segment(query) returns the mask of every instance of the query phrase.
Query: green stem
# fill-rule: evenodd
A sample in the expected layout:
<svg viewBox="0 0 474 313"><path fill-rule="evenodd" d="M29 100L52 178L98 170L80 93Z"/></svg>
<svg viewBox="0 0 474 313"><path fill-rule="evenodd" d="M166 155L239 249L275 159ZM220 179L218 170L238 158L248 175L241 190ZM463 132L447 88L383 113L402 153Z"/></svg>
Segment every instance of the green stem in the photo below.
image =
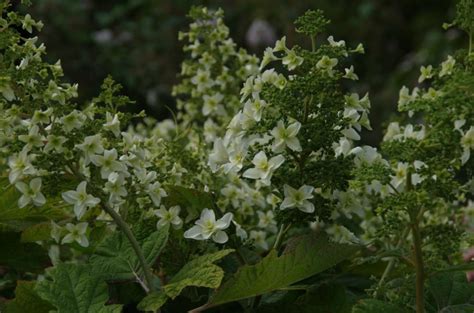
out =
<svg viewBox="0 0 474 313"><path fill-rule="evenodd" d="M414 249L415 262L416 274L416 313L424 313L424 268L422 252L422 247L421 249L422 244L420 232L418 222L416 221L411 225L412 229Z"/></svg>
<svg viewBox="0 0 474 313"><path fill-rule="evenodd" d="M414 249L414 256L416 275L416 313L424 313L424 277L425 279L424 270L424 266L422 250L422 243L419 225L420 221L419 216L420 212L415 213L413 212L409 212L413 241ZM410 191L413 189L411 169L407 170L407 183L406 190Z"/></svg>
<svg viewBox="0 0 474 313"><path fill-rule="evenodd" d="M314 35L312 36L311 37L311 44L312 52L315 52L316 50L316 36Z"/></svg>
<svg viewBox="0 0 474 313"><path fill-rule="evenodd" d="M374 294L375 298L377 295L377 291L382 285L385 280L388 276L394 267L396 258L392 257L386 267L384 271L378 284L377 290L376 290ZM407 228L405 228L401 235L401 236L398 241L395 249L399 249L402 245L410 229L408 226Z"/></svg>
<svg viewBox="0 0 474 313"><path fill-rule="evenodd" d="M469 33L469 51L468 55L471 55L472 52L473 40L474 29L471 29Z"/></svg>
<svg viewBox="0 0 474 313"><path fill-rule="evenodd" d="M153 276L147 263L143 253L139 244L128 225L115 210L106 205L103 205L103 209L110 215L117 225L125 235L128 239L134 251L138 258L144 274L148 289L147 292L151 292L154 291Z"/></svg>

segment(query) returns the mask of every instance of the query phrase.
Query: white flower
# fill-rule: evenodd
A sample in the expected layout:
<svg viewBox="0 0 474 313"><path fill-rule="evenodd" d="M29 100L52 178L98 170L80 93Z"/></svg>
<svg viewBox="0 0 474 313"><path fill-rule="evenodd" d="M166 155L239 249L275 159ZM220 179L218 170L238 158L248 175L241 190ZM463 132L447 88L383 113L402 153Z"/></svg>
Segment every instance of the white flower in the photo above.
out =
<svg viewBox="0 0 474 313"><path fill-rule="evenodd" d="M337 157L341 155L345 156L348 155L352 147L352 143L345 137L341 137L338 143L333 143L333 149L335 153L336 158Z"/></svg>
<svg viewBox="0 0 474 313"><path fill-rule="evenodd" d="M255 246L260 248L264 250L268 250L269 248L269 246L266 240L266 233L263 231L257 231L254 230L250 231L250 239L253 240Z"/></svg>
<svg viewBox="0 0 474 313"><path fill-rule="evenodd" d="M18 201L18 205L21 209L32 202L36 206L41 206L45 204L46 200L44 196L41 192L41 187L42 183L41 178L35 178L30 181L29 185L23 182L16 182L15 186L22 194Z"/></svg>
<svg viewBox="0 0 474 313"><path fill-rule="evenodd" d="M219 138L214 141L213 151L209 154L208 164L212 171L212 172L216 172L218 170L219 166L229 161L229 156L225 147L222 139L220 138Z"/></svg>
<svg viewBox="0 0 474 313"><path fill-rule="evenodd" d="M272 177L274 171L281 166L285 159L282 155L278 155L274 157L272 157L269 161L264 151L259 151L261 152L257 153L252 161L255 167L248 169L243 173L243 177L251 179L260 179L264 185L270 185L270 181Z"/></svg>
<svg viewBox="0 0 474 313"><path fill-rule="evenodd" d="M320 69L327 72L329 76L332 76L333 74L333 69L338 63L338 59L336 58L329 58L329 57L325 55L317 62L316 67L318 69Z"/></svg>
<svg viewBox="0 0 474 313"><path fill-rule="evenodd" d="M272 151L276 153L282 153L286 147L292 150L298 152L302 150L300 143L297 137L297 135L301 127L301 123L297 122L294 123L285 128L284 122L280 120L275 128L271 132L271 134L275 139L272 146Z"/></svg>
<svg viewBox="0 0 474 313"><path fill-rule="evenodd" d="M313 195L314 187L306 185L301 186L299 189L295 189L285 184L284 187L284 193L285 197L283 201L280 206L281 211L282 210L293 207L297 208L303 212L307 213L311 213L315 211L314 204L307 200L309 200L315 197Z"/></svg>
<svg viewBox="0 0 474 313"><path fill-rule="evenodd" d="M180 211L180 207L178 206L174 206L170 208L168 210L163 206L161 206L160 209L154 211L155 215L160 219L157 223L157 228L160 228L164 226L172 224L173 228L178 229L182 227L183 222L181 218L179 216Z"/></svg>
<svg viewBox="0 0 474 313"><path fill-rule="evenodd" d="M110 112L106 112L106 123L104 124L103 125L104 128L110 131L117 137L119 137L120 133L120 122L118 116L118 114L116 114L112 117L111 113Z"/></svg>
<svg viewBox="0 0 474 313"><path fill-rule="evenodd" d="M83 247L87 247L89 246L89 242L86 235L88 224L87 222L83 222L76 225L69 223L65 226L65 227L69 233L62 239L62 244L76 242L81 246Z"/></svg>
<svg viewBox="0 0 474 313"><path fill-rule="evenodd" d="M102 142L101 136L97 134L98 135L89 136L85 137L84 142L81 144L76 145L76 147L84 152L86 165L89 164L93 155L103 153L104 149L101 140Z"/></svg>
<svg viewBox="0 0 474 313"><path fill-rule="evenodd" d="M62 193L62 198L68 203L74 205L74 213L79 220L85 213L88 208L96 206L100 201L100 199L93 196L89 194L87 194L86 190L87 182L83 180L78 186L75 191L69 191Z"/></svg>
<svg viewBox="0 0 474 313"><path fill-rule="evenodd" d="M461 139L461 144L464 149L464 150L463 154L461 158L462 164L464 164L469 160L470 156L470 150L474 149L474 126L471 126L470 128L464 135Z"/></svg>
<svg viewBox="0 0 474 313"><path fill-rule="evenodd" d="M39 128L36 124L29 129L28 135L22 135L18 136L18 139L23 142L27 144L28 147L38 147L43 146L43 142L44 138L43 136L39 134Z"/></svg>
<svg viewBox="0 0 474 313"><path fill-rule="evenodd" d="M442 67L439 73L439 77L443 77L443 76L452 74L456 61L450 54L445 61L441 64L441 68Z"/></svg>
<svg viewBox="0 0 474 313"><path fill-rule="evenodd" d="M202 92L206 89L211 88L214 84L214 83L211 79L211 75L209 71L207 70L198 69L196 74L195 76L191 78L191 82L195 85L197 86L197 91Z"/></svg>
<svg viewBox="0 0 474 313"><path fill-rule="evenodd" d="M224 98L224 96L220 93L216 93L211 96L207 95L204 95L203 98L204 103L202 108L202 112L204 116L207 116L214 112L215 112L220 115L226 114L223 106L221 102Z"/></svg>
<svg viewBox="0 0 474 313"><path fill-rule="evenodd" d="M47 140L47 144L45 146L43 150L45 152L49 152L53 150L54 150L59 153L63 152L65 149L63 145L67 140L64 136L48 135L46 139Z"/></svg>
<svg viewBox="0 0 474 313"><path fill-rule="evenodd" d="M114 172L113 172L108 175L108 180L105 184L104 190L108 193L109 193L109 201L111 204L120 202L122 197L125 197L128 193L125 187L124 188L125 183L124 180L124 176L125 175Z"/></svg>
<svg viewBox="0 0 474 313"><path fill-rule="evenodd" d="M352 80L359 80L359 79L358 75L354 72L354 66L352 65L351 64L350 68L345 68L345 75L342 77Z"/></svg>
<svg viewBox="0 0 474 313"><path fill-rule="evenodd" d="M383 138L383 141L389 141L396 138L396 137L398 138L401 133L399 123L397 122L392 122L388 125L386 133Z"/></svg>
<svg viewBox="0 0 474 313"><path fill-rule="evenodd" d="M432 74L433 67L434 66L430 65L426 67L425 66L421 66L420 71L421 74L418 80L419 83L421 83L427 79L429 79L433 77L433 72Z"/></svg>
<svg viewBox="0 0 474 313"><path fill-rule="evenodd" d="M282 58L282 64L286 65L289 71L293 70L297 67L302 64L304 60L303 57L298 56L294 50L288 50L286 55Z"/></svg>
<svg viewBox="0 0 474 313"><path fill-rule="evenodd" d="M115 148L110 150L105 150L103 155L91 155L90 158L93 163L97 166L101 168L100 174L103 179L107 179L112 172L126 172L127 168L125 164L117 160L118 155Z"/></svg>
<svg viewBox="0 0 474 313"><path fill-rule="evenodd" d="M257 99L252 100L249 100L245 103L243 113L246 116L257 122L259 122L260 121L262 117L263 111L268 105L265 100Z"/></svg>
<svg viewBox="0 0 474 313"><path fill-rule="evenodd" d="M344 40L336 41L335 41L333 36L329 36L327 39L330 45L330 46L335 47L345 47L346 44Z"/></svg>
<svg viewBox="0 0 474 313"><path fill-rule="evenodd" d="M71 113L63 117L61 120L63 127L66 132L69 132L76 128L80 128L83 124L86 119L86 116L80 112L74 109Z"/></svg>
<svg viewBox="0 0 474 313"><path fill-rule="evenodd" d="M10 168L9 176L9 180L12 185L25 175L30 175L36 173L36 170L31 163L35 157L32 155L28 155L28 148L24 147L17 155L13 155L9 157L8 164Z"/></svg>
<svg viewBox="0 0 474 313"><path fill-rule="evenodd" d="M241 226L241 225L234 221L232 221L236 229L236 236L240 238L242 241L248 238L248 234L247 233Z"/></svg>
<svg viewBox="0 0 474 313"><path fill-rule="evenodd" d="M264 229L268 229L274 232L276 231L276 222L274 218L274 214L272 210L268 210L267 212L257 211L257 214L259 219L258 224L257 226Z"/></svg>
<svg viewBox="0 0 474 313"><path fill-rule="evenodd" d="M227 242L228 238L227 234L223 230L227 229L232 221L233 215L232 213L226 213L223 217L216 221L214 212L212 210L205 208L201 213L200 219L195 222L196 225L191 228L184 233L184 237L189 239L202 240L206 240L210 238L217 243L223 243Z"/></svg>
<svg viewBox="0 0 474 313"><path fill-rule="evenodd" d="M147 192L150 197L155 205L156 206L160 206L161 200L162 198L167 196L167 195L166 191L162 188L160 183L159 182L155 182L147 187Z"/></svg>

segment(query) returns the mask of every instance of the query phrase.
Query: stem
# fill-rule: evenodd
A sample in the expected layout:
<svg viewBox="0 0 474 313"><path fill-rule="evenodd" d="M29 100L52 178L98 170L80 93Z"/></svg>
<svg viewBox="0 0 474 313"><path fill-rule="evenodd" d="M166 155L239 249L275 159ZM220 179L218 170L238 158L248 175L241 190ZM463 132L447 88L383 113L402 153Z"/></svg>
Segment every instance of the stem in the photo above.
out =
<svg viewBox="0 0 474 313"><path fill-rule="evenodd" d="M146 279L148 289L147 292L151 292L155 290L153 283L153 276L147 263L140 246L138 242L134 236L128 225L115 210L106 205L103 205L103 209L111 216L119 228L121 229L128 239L133 249L139 260L141 266L144 273L145 281Z"/></svg>
<svg viewBox="0 0 474 313"><path fill-rule="evenodd" d="M420 220L419 217L420 212L417 212L417 214L413 214L414 212L409 211L412 234L413 239L414 251L414 255L416 274L416 313L424 313L424 269L422 249L422 243L419 225ZM410 191L413 189L411 169L407 170L407 183L406 190Z"/></svg>
<svg viewBox="0 0 474 313"><path fill-rule="evenodd" d="M280 247L283 241L284 234L288 231L291 226L291 223L287 225L286 224L286 228L284 224L283 223L280 227L279 232L276 239L274 244L273 249L278 250L279 250Z"/></svg>
<svg viewBox="0 0 474 313"><path fill-rule="evenodd" d="M474 29L471 28L469 34L469 48L468 55L471 55L472 51L473 41L473 37Z"/></svg>
<svg viewBox="0 0 474 313"><path fill-rule="evenodd" d="M379 289L384 281L388 276L393 268L394 268L396 258L392 257L386 267L384 271L378 284L377 290ZM410 229L408 226L407 228L405 228L401 235L401 236L398 241L395 249L399 249L402 245L405 237L407 236ZM375 291L374 296L375 298L377 295L377 291Z"/></svg>
<svg viewBox="0 0 474 313"><path fill-rule="evenodd" d="M422 247L421 237L418 223L416 220L412 225L412 229L414 249L415 262L416 274L416 313L424 313L424 268L422 252L421 245Z"/></svg>
<svg viewBox="0 0 474 313"><path fill-rule="evenodd" d="M312 52L315 52L316 48L316 36L314 35L312 36L311 37L311 44Z"/></svg>

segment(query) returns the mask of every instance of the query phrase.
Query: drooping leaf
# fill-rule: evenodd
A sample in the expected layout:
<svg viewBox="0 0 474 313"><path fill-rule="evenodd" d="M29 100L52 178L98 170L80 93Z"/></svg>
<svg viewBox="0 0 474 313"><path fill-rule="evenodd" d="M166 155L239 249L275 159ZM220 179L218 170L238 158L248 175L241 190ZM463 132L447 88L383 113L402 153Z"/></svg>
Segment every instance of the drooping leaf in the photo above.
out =
<svg viewBox="0 0 474 313"><path fill-rule="evenodd" d="M23 313L28 312L43 313L47 313L54 308L51 304L44 300L40 298L34 289L35 285L35 282L25 281L18 281L17 286L15 290L15 299L7 303L4 313Z"/></svg>
<svg viewBox="0 0 474 313"><path fill-rule="evenodd" d="M468 282L464 272L443 272L432 276L428 281L426 291L426 306L433 312L454 312L459 313L470 312L468 313L474 312L474 284Z"/></svg>
<svg viewBox="0 0 474 313"><path fill-rule="evenodd" d="M121 312L121 305L104 305L108 299L108 291L107 284L99 277L95 274L89 266L77 264L68 264L62 263L47 271L46 279L38 282L35 290L41 298L46 300L56 307L58 313L86 313L90 312L105 313L117 313Z"/></svg>
<svg viewBox="0 0 474 313"><path fill-rule="evenodd" d="M186 222L196 219L204 208L208 208L210 209L214 208L214 202L211 194L206 192L175 185L169 185L165 186L168 196L164 200L168 206L175 205L179 205L188 212L185 221Z"/></svg>
<svg viewBox="0 0 474 313"><path fill-rule="evenodd" d="M39 245L35 243L25 243L21 242L21 233L10 232L6 233L2 232L0 235L0 265L10 267L22 271L29 271L34 272L41 271L50 264L49 258L46 251Z"/></svg>
<svg viewBox="0 0 474 313"><path fill-rule="evenodd" d="M388 303L375 299L365 299L360 301L352 308L352 313L382 313L380 312L387 313L406 313L406 310L403 310L392 304Z"/></svg>
<svg viewBox="0 0 474 313"><path fill-rule="evenodd" d="M141 273L141 269L139 261L130 243L123 233L116 232L104 240L97 248L96 252L90 259L90 263L95 272L106 280L126 280L133 279L136 273ZM163 227L146 238L142 244L142 251L149 266L153 264L168 240L169 227Z"/></svg>
<svg viewBox="0 0 474 313"><path fill-rule="evenodd" d="M219 267L213 264L213 263L234 251L231 249L227 249L199 257L189 262L170 280L169 284L165 285L163 289L168 297L173 298L177 297L185 287L192 286L212 288L218 288L224 275L224 271Z"/></svg>
<svg viewBox="0 0 474 313"><path fill-rule="evenodd" d="M152 292L142 299L142 301L137 305L137 309L141 310L142 311L150 311L155 312L163 306L166 302L168 298L167 295L161 292Z"/></svg>
<svg viewBox="0 0 474 313"><path fill-rule="evenodd" d="M302 236L294 245L280 256L273 250L263 259L257 264L243 267L227 281L211 296L208 307L264 294L280 288L286 287L301 280L308 278L329 268L335 265L354 254L360 248L354 245L337 244L329 241L327 237L322 235L312 235Z"/></svg>

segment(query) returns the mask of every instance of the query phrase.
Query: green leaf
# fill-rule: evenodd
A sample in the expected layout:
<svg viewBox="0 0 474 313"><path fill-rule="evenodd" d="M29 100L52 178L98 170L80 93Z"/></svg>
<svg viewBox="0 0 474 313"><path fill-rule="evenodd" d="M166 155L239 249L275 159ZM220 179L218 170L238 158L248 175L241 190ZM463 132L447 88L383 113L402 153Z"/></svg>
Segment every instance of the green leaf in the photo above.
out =
<svg viewBox="0 0 474 313"><path fill-rule="evenodd" d="M25 229L21 234L21 241L24 242L32 242L49 240L51 237L51 223L47 222L49 223L42 223L31 226Z"/></svg>
<svg viewBox="0 0 474 313"><path fill-rule="evenodd" d="M20 233L9 232L0 234L0 265L10 267L24 272L29 271L33 272L42 271L50 262L49 258L46 251L42 247L35 243L22 243L20 237Z"/></svg>
<svg viewBox="0 0 474 313"><path fill-rule="evenodd" d="M47 203L40 207L33 206L31 205L20 209L17 204L20 194L13 185L9 184L8 178L0 178L0 231L20 231L38 223L65 218L65 213L63 210L65 204L58 200L54 200L48 199Z"/></svg>
<svg viewBox="0 0 474 313"><path fill-rule="evenodd" d="M175 185L168 185L164 187L169 195L163 201L169 206L178 205L187 210L188 214L185 219L185 223L195 219L199 216L201 211L205 208L209 208L210 209L214 208L214 202L211 194L206 192Z"/></svg>
<svg viewBox="0 0 474 313"><path fill-rule="evenodd" d="M235 251L231 249L227 249L199 257L187 263L170 281L163 289L167 296L173 299L178 296L185 287L192 286L212 288L218 288L224 275L224 271L219 267L212 263Z"/></svg>
<svg viewBox="0 0 474 313"><path fill-rule="evenodd" d="M327 237L320 234L316 236L312 234L300 237L296 243L290 247L279 257L274 249L263 259L257 264L243 267L219 288L210 300L208 306L212 306L260 295L285 287L321 272L335 265L354 254L360 247L353 245L345 245L330 242Z"/></svg>
<svg viewBox="0 0 474 313"><path fill-rule="evenodd" d="M18 281L17 286L15 290L15 299L7 303L4 313L23 313L28 312L43 313L47 313L54 308L52 305L40 298L34 289L35 285L35 282L23 281Z"/></svg>
<svg viewBox="0 0 474 313"><path fill-rule="evenodd" d="M384 313L406 313L406 310L403 310L389 303L374 299L364 299L354 306L352 310L352 313L379 313L383 312Z"/></svg>
<svg viewBox="0 0 474 313"><path fill-rule="evenodd" d="M97 248L94 255L90 257L90 263L95 272L103 278L107 280L126 280L133 279L136 273L141 273L140 263L130 243L124 234L120 232L116 232L104 240ZM146 238L142 244L142 251L149 266L153 265L161 251L164 247L168 239L169 227L163 227Z"/></svg>
<svg viewBox="0 0 474 313"><path fill-rule="evenodd" d="M137 306L137 310L138 309L142 311L150 311L155 312L161 308L166 302L168 298L165 293L159 292L154 292L149 294L144 298L142 300Z"/></svg>
<svg viewBox="0 0 474 313"><path fill-rule="evenodd" d="M108 299L108 289L107 284L98 277L88 265L68 264L63 263L49 269L45 280L39 281L37 284L36 290L40 297L48 301L56 307L59 313L86 313L90 312L105 313L117 313L121 312L121 305L112 305L106 306L105 304Z"/></svg>
<svg viewBox="0 0 474 313"><path fill-rule="evenodd" d="M474 284L468 283L464 272L446 272L442 273L439 273L431 277L428 281L426 291L427 298L426 303L427 308L431 308L435 312L457 312L455 313L467 312L472 313L474 310Z"/></svg>

